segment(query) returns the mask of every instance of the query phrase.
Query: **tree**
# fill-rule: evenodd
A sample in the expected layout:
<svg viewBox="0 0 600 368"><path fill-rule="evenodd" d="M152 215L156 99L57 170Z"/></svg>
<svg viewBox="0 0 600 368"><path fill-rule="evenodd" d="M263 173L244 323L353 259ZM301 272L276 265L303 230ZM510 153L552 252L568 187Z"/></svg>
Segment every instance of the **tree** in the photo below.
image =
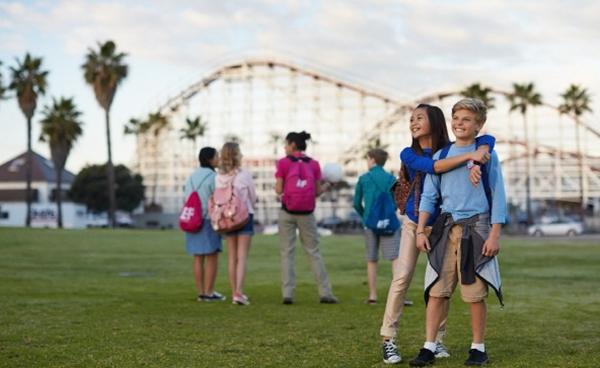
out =
<svg viewBox="0 0 600 368"><path fill-rule="evenodd" d="M536 91L533 83L523 84L513 83L513 92L508 94L507 98L510 104L510 112L517 110L522 114L523 120L525 138L524 143L526 150L526 203L528 224L532 222L531 197L531 162L529 140L527 117L527 112L530 107L538 106L542 104L542 96Z"/></svg>
<svg viewBox="0 0 600 368"><path fill-rule="evenodd" d="M389 148L389 144L383 144L380 137L371 137L363 147L362 152L363 150L363 155L365 158L367 154L370 150L375 149L381 149L386 150Z"/></svg>
<svg viewBox="0 0 600 368"><path fill-rule="evenodd" d="M224 142L228 142L237 143L241 145L242 144L242 140L238 135L234 134L226 134L224 138Z"/></svg>
<svg viewBox="0 0 600 368"><path fill-rule="evenodd" d="M21 110L25 116L27 121L27 138L26 173L26 226L30 228L31 222L31 189L32 167L31 132L32 129L31 122L37 106L37 99L39 95L44 95L47 87L47 79L48 71L42 70L42 59L33 57L27 52L22 61L16 60L17 63L16 67L11 67L11 82L8 88L15 91L18 103Z"/></svg>
<svg viewBox="0 0 600 368"><path fill-rule="evenodd" d="M156 194L158 183L158 161L160 152L158 148L159 139L158 138L163 130L168 128L170 124L168 117L159 112L149 113L147 118L145 120L131 119L124 129L124 134L133 134L144 140L144 145L148 147L147 133L152 133L153 137L152 142L154 142L152 149L152 155L154 163L153 183L151 201L149 208L158 209L161 207L156 203Z"/></svg>
<svg viewBox="0 0 600 368"><path fill-rule="evenodd" d="M204 136L205 132L206 132L207 126L206 122L203 122L202 118L200 115L193 119L189 117L186 118L186 123L185 127L179 130L180 134L180 139L184 140L185 139L192 141L195 147L197 138Z"/></svg>
<svg viewBox="0 0 600 368"><path fill-rule="evenodd" d="M4 85L3 77L0 69L0 101L5 99L6 98L5 95L7 89L6 88ZM2 62L0 62L0 67L2 64Z"/></svg>
<svg viewBox="0 0 600 368"><path fill-rule="evenodd" d="M460 92L460 96L471 98L476 98L484 102L485 105L490 109L494 108L495 106L494 102L495 98L489 94L494 91L489 87L484 87L479 83L473 83Z"/></svg>
<svg viewBox="0 0 600 368"><path fill-rule="evenodd" d="M123 80L127 77L128 71L128 66L124 63L125 53L117 52L115 43L109 40L104 43L98 43L98 50L89 49L86 59L82 66L85 81L92 87L97 101L105 113L106 134L108 155L107 168L108 184L109 216L109 220L112 227L116 226L115 213L116 206L115 189L115 174L112 159L112 155L110 123L110 109L118 87Z"/></svg>
<svg viewBox="0 0 600 368"><path fill-rule="evenodd" d="M96 213L105 212L109 210L108 195L108 178L106 168L107 164L101 165L91 165L84 168L78 173L71 187L69 194L72 199L76 202L85 204L89 211ZM115 168L115 177L117 186L116 195L116 208L125 211L130 212L137 208L144 199L144 193L143 178L138 174L133 174L128 168L123 165L117 165Z"/></svg>
<svg viewBox="0 0 600 368"><path fill-rule="evenodd" d="M82 112L78 111L72 99L61 98L60 100L53 99L52 105L46 105L42 112L43 116L41 121L42 129L39 141L48 142L50 147L51 157L56 174L56 197L58 218L57 219L57 227L63 228L62 217L62 175L67 160L74 143L82 133L81 123L79 119Z"/></svg>
<svg viewBox="0 0 600 368"><path fill-rule="evenodd" d="M585 204L584 181L584 176L583 153L581 149L580 131L581 117L585 112L592 112L592 109L590 108L591 100L590 96L586 88L582 88L578 85L572 84L561 96L563 101L558 108L560 114L570 115L575 120L576 136L576 140L578 156L580 182L581 196L581 209Z"/></svg>

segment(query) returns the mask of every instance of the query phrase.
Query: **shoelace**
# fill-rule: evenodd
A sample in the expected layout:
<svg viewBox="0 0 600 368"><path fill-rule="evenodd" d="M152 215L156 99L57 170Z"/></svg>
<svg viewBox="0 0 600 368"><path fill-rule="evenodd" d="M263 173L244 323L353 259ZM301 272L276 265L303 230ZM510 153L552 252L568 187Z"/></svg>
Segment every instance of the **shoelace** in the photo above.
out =
<svg viewBox="0 0 600 368"><path fill-rule="evenodd" d="M393 355L397 355L396 350L397 350L396 345L392 342L385 342L384 345L384 349L386 353L386 354Z"/></svg>

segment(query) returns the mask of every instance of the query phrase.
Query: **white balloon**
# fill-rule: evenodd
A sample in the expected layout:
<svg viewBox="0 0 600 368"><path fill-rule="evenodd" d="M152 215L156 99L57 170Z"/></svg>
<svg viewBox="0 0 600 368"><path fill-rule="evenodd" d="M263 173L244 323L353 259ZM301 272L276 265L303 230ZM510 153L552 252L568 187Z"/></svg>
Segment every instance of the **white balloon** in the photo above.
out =
<svg viewBox="0 0 600 368"><path fill-rule="evenodd" d="M322 171L323 173L323 179L326 181L334 183L341 181L343 177L343 170L342 166L336 163L329 163L325 164Z"/></svg>

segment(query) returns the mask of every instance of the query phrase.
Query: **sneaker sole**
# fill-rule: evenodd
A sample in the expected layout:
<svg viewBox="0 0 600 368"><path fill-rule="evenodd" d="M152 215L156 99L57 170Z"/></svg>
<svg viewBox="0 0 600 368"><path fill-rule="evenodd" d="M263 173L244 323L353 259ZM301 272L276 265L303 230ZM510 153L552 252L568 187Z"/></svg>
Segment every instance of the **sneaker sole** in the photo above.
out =
<svg viewBox="0 0 600 368"><path fill-rule="evenodd" d="M386 364L398 364L402 362L402 359L401 358L397 361L388 360L384 359L383 362Z"/></svg>
<svg viewBox="0 0 600 368"><path fill-rule="evenodd" d="M450 356L450 354L446 352L442 353L438 353L434 356L437 358L449 358Z"/></svg>

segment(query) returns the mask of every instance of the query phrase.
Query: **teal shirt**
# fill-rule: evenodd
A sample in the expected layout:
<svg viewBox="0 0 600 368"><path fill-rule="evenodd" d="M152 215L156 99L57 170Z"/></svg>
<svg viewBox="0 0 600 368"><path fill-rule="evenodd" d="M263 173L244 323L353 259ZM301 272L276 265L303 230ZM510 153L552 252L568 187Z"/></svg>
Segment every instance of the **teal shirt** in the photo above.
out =
<svg viewBox="0 0 600 368"><path fill-rule="evenodd" d="M360 176L356 185L353 204L353 207L362 218L364 223L368 217L370 209L378 195L384 191L390 191L396 179L395 177L384 170L382 166L376 165L371 168L368 172Z"/></svg>
<svg viewBox="0 0 600 368"><path fill-rule="evenodd" d="M193 172L187 180L185 184L185 188L184 192L186 201L193 189L197 191L201 201L202 205L203 218L208 218L208 201L215 189L215 181L216 173L209 168L201 167Z"/></svg>

